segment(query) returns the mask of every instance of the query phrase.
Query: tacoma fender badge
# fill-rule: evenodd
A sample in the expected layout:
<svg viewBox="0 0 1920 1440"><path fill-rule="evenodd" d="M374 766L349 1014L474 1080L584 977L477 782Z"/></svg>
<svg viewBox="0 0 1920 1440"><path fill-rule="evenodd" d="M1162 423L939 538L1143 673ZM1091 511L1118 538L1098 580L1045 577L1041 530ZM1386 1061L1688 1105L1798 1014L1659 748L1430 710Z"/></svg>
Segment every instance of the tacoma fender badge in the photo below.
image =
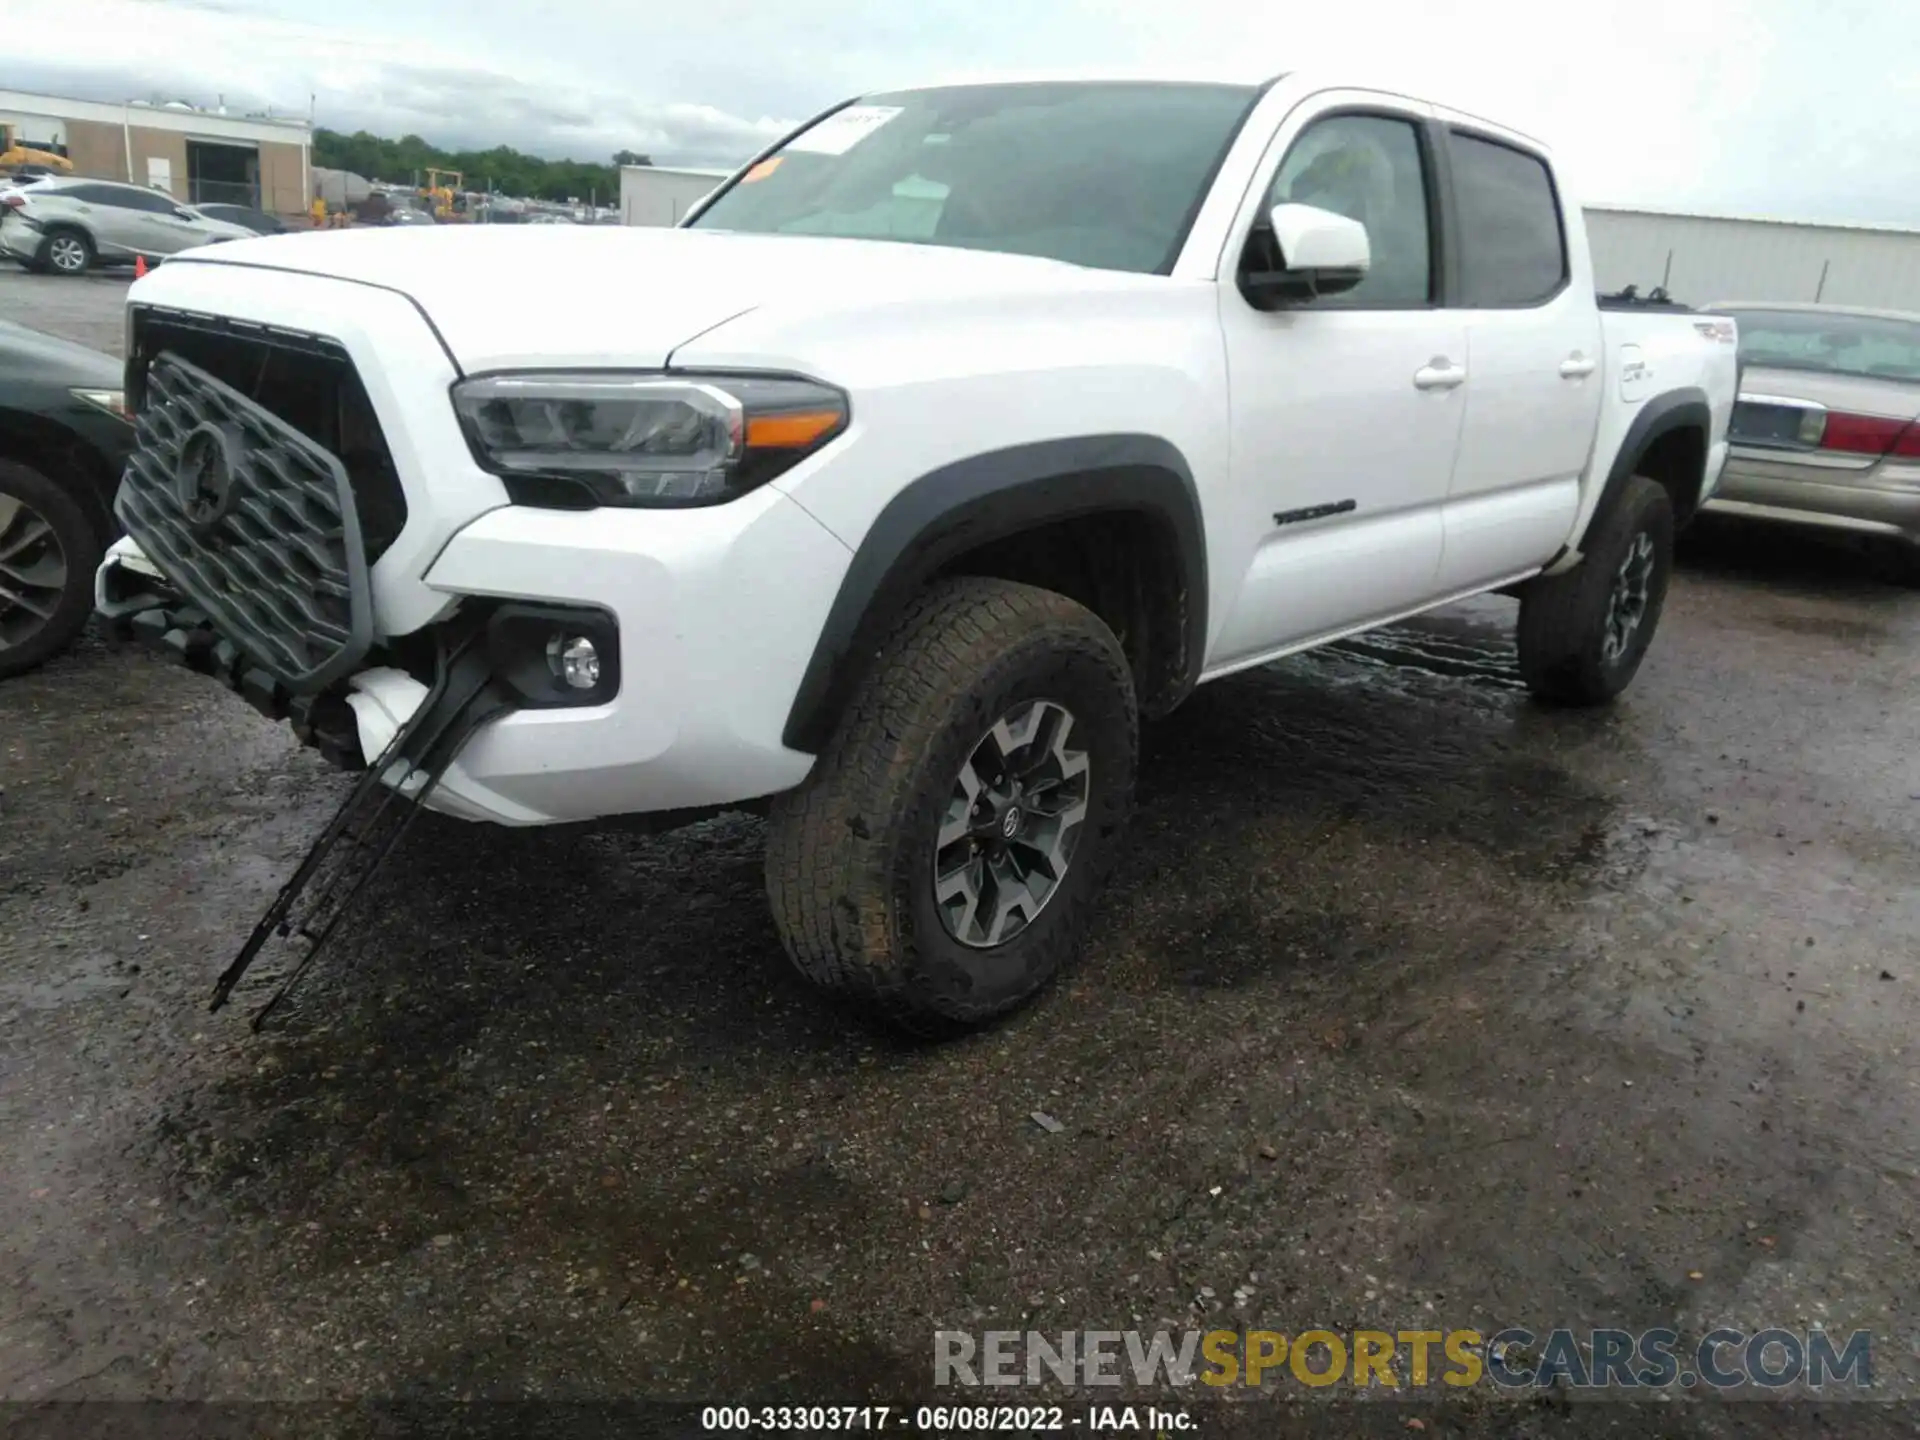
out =
<svg viewBox="0 0 1920 1440"><path fill-rule="evenodd" d="M1350 498L1337 501L1275 513L1273 517L1275 526L1280 526L1314 520L1357 510L1357 501Z"/></svg>

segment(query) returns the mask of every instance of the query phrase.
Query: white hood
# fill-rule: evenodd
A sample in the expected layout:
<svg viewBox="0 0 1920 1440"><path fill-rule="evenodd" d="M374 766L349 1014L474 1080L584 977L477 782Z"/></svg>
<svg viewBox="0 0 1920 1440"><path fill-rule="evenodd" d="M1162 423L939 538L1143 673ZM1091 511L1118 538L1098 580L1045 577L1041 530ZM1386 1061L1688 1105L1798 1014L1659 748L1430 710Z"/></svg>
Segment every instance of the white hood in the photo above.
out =
<svg viewBox="0 0 1920 1440"><path fill-rule="evenodd" d="M477 225L312 232L225 243L168 262L256 266L338 278L401 292L421 307L464 372L619 363L664 364L674 349L728 320L784 299L810 308L869 304L897 297L936 296L943 300L1062 290L1081 276L1092 287L1104 283L1099 273L1048 260L922 245L746 235L655 228Z"/></svg>

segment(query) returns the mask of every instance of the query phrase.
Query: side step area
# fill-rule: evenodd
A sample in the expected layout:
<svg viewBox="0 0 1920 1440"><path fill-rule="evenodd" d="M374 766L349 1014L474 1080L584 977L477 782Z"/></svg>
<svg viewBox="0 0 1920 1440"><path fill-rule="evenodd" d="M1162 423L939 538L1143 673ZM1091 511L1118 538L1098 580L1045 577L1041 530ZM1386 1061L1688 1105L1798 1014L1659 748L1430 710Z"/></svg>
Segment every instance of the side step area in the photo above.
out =
<svg viewBox="0 0 1920 1440"><path fill-rule="evenodd" d="M311 967L367 885L395 849L450 764L476 729L514 708L514 701L494 681L482 632L477 627L460 636L443 636L437 655L435 680L426 698L377 759L367 767L216 984L209 1009L220 1010L270 941L305 942L306 948L250 1023L256 1031Z"/></svg>

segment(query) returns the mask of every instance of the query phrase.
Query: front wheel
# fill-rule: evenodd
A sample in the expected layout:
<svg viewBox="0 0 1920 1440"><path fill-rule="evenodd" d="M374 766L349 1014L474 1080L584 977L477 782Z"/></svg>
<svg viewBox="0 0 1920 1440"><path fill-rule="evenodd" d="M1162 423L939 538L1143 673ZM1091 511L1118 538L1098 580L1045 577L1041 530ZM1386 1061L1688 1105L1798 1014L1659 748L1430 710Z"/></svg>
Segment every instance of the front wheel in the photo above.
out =
<svg viewBox="0 0 1920 1440"><path fill-rule="evenodd" d="M968 578L937 583L908 608L805 784L774 803L766 875L775 918L788 954L804 975L878 1011L885 1019L916 1034L939 1034L979 1025L1013 1010L1043 988L1078 951L1131 804L1138 731L1132 675L1113 633L1087 609L1054 592L1009 582Z"/></svg>
<svg viewBox="0 0 1920 1440"><path fill-rule="evenodd" d="M0 680L26 672L66 649L84 628L93 608L93 575L103 553L100 539L81 505L69 491L34 469L0 459Z"/></svg>
<svg viewBox="0 0 1920 1440"><path fill-rule="evenodd" d="M1657 628L1672 571L1675 525L1670 497L1662 485L1644 476L1632 476L1616 504L1591 528L1583 561L1571 571L1530 581L1522 589L1517 641L1522 677L1536 698L1551 704L1587 707L1606 703L1623 691L1635 675Z"/></svg>

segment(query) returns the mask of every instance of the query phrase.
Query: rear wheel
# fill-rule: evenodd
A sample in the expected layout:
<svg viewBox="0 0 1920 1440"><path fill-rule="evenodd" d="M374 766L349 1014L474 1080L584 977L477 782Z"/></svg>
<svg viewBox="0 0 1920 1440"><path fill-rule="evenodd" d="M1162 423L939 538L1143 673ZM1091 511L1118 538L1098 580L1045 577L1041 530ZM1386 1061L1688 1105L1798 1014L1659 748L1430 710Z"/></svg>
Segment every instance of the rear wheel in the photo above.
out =
<svg viewBox="0 0 1920 1440"><path fill-rule="evenodd" d="M1522 676L1534 695L1547 703L1575 706L1601 705L1617 696L1633 679L1657 628L1672 570L1675 526L1670 498L1663 487L1645 476L1633 476L1615 506L1593 526L1582 562L1569 572L1528 582L1522 590L1517 640Z"/></svg>
<svg viewBox="0 0 1920 1440"><path fill-rule="evenodd" d="M93 576L103 550L94 526L76 498L40 472L12 462L0 461L0 679L32 669L66 648L84 628L93 606Z"/></svg>
<svg viewBox="0 0 1920 1440"><path fill-rule="evenodd" d="M1009 582L964 578L935 585L907 611L805 784L774 803L766 875L776 921L791 959L808 978L874 1008L892 1023L916 1033L938 1034L980 1024L1013 1010L1045 986L1079 949L1131 803L1138 728L1130 670L1114 636L1094 614L1057 593Z"/></svg>
<svg viewBox="0 0 1920 1440"><path fill-rule="evenodd" d="M50 232L43 252L45 265L55 273L70 276L83 275L92 266L95 256L91 240L83 232L69 228L59 228Z"/></svg>

